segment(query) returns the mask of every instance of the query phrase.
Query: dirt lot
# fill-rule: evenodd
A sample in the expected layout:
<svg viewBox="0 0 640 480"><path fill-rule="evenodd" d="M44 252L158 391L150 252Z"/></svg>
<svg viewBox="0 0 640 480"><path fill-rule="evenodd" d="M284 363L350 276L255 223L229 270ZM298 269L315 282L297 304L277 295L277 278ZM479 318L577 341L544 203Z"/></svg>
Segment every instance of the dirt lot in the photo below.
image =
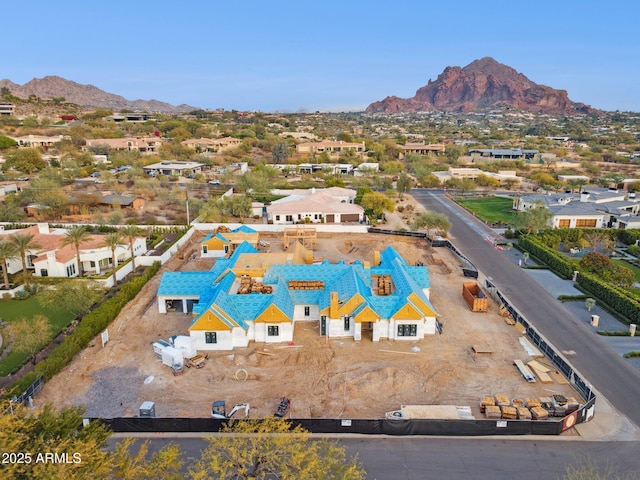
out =
<svg viewBox="0 0 640 480"><path fill-rule="evenodd" d="M373 252L391 244L412 264L420 260L428 266L432 285L431 300L444 326L443 335L432 335L417 341L382 341L373 343L365 331L361 341L320 338L318 322L297 323L293 344L269 345L251 343L248 348L222 353L212 353L206 367L185 369L184 375L176 376L154 356L151 345L153 341L177 334L186 334L191 316L177 313L159 314L155 298L160 279L160 274L146 286L137 299L129 304L109 329L110 340L103 349L99 339L47 385L36 399L36 405L50 402L59 407L72 404L86 404L89 416L113 417L137 415L140 404L148 399L155 402L157 415L163 417L208 417L212 400L225 400L229 408L237 403L250 402L251 417L272 416L281 396L292 398L291 416L301 418L378 418L404 404L469 405L477 417L481 417L478 407L482 395L503 393L511 397L549 396L554 393L579 397L567 384L526 383L513 365L514 359L531 360L518 341L519 332L498 315L498 306L492 301L489 313L472 313L461 296L463 277L460 265L447 249L426 249L423 243L409 238L363 234L319 237L315 255L331 260L371 260ZM172 260L162 270L201 270L211 268L213 259L190 261L188 255L197 248L198 237ZM281 239L274 235L268 239L272 252L281 248ZM493 353L474 354L472 345L489 346Z"/></svg>

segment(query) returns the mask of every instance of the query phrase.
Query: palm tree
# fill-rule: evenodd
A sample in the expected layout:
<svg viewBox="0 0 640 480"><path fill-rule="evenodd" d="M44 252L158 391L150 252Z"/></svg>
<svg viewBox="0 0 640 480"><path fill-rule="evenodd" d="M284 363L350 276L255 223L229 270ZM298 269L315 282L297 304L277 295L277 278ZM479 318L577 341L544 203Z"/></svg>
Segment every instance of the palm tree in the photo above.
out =
<svg viewBox="0 0 640 480"><path fill-rule="evenodd" d="M132 270L134 273L136 268L135 264L134 243L135 239L142 236L142 229L135 225L127 225L120 230L123 236L128 240L129 246L131 252Z"/></svg>
<svg viewBox="0 0 640 480"><path fill-rule="evenodd" d="M15 246L17 250L20 254L20 258L22 263L22 273L26 284L27 282L27 268L26 255L28 251L41 248L41 245L33 242L34 236L33 234L26 234L18 233L9 237L9 241Z"/></svg>
<svg viewBox="0 0 640 480"><path fill-rule="evenodd" d="M73 244L76 252L76 256L78 267L79 277L83 277L83 270L82 265L80 259L80 245L88 241L92 237L88 231L86 226L82 225L75 225L69 229L68 229L63 240L63 245Z"/></svg>
<svg viewBox="0 0 640 480"><path fill-rule="evenodd" d="M0 240L0 261L2 265L4 279L5 289L9 290L8 269L8 263L9 261L18 259L18 251L15 245L8 241L4 241Z"/></svg>
<svg viewBox="0 0 640 480"><path fill-rule="evenodd" d="M113 268L112 269L113 276L114 286L117 284L116 271L117 265L117 261L115 251L117 247L123 244L124 238L120 232L117 231L106 234L103 241L101 245L107 247L111 248Z"/></svg>

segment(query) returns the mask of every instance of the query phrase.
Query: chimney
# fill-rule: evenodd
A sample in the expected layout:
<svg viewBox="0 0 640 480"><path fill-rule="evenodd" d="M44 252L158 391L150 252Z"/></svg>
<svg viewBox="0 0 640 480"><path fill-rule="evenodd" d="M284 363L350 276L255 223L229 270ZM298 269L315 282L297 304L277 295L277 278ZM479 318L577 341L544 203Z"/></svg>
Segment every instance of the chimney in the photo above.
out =
<svg viewBox="0 0 640 480"><path fill-rule="evenodd" d="M378 251L374 251L373 254L373 265L375 266L379 266L380 262L380 252Z"/></svg>
<svg viewBox="0 0 640 480"><path fill-rule="evenodd" d="M39 234L49 234L49 227L48 223L38 223L37 225Z"/></svg>
<svg viewBox="0 0 640 480"><path fill-rule="evenodd" d="M339 303L338 298L338 293L336 292L331 292L330 301L329 318L334 319L338 318Z"/></svg>
<svg viewBox="0 0 640 480"><path fill-rule="evenodd" d="M580 202L587 202L590 196L591 195L587 192L585 192L583 191L580 196Z"/></svg>

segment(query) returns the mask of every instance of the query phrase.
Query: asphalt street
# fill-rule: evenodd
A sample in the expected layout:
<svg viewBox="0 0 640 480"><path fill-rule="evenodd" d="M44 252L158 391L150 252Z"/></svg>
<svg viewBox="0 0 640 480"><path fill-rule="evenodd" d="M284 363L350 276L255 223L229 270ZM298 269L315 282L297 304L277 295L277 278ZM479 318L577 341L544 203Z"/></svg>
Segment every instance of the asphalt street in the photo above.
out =
<svg viewBox="0 0 640 480"><path fill-rule="evenodd" d="M518 266L508 259L504 253L484 238L494 238L494 232L478 219L456 204L441 192L429 190L412 190L412 196L427 209L446 214L450 219L452 226L450 233L451 240L510 301L559 352L568 352L565 357L579 374L599 392L605 396L614 407L640 427L640 373L625 361L604 341L596 335L579 319Z"/></svg>

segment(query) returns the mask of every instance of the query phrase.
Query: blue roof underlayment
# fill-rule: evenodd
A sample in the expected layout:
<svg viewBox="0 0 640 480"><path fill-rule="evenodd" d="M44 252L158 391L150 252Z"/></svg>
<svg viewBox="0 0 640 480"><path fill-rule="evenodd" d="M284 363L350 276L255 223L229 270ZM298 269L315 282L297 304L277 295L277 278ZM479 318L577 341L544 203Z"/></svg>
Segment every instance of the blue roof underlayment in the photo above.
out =
<svg viewBox="0 0 640 480"><path fill-rule="evenodd" d="M409 301L408 296L414 293L435 311L422 289L430 287L428 271L425 267L409 266L396 250L390 247L381 252L379 265L366 270L359 260L352 264L323 262L319 264L291 264L273 265L265 272L263 280L265 284L275 286L272 294L261 293L237 295L228 293L237 276L230 270L243 253L258 253L257 249L244 241L238 246L230 257L218 259L209 272L168 272L164 274L157 295L172 296L199 295L199 303L194 306L195 322L206 310L222 311L244 329L248 329L247 321L253 320L273 304L291 319L296 304L318 305L321 310L330 306L330 292L337 292L339 303L347 301L358 293L366 302L356 309L361 311L367 304L382 318L390 318ZM372 295L371 275L391 274L395 288L394 294L389 296ZM321 290L289 290L288 285L290 280L311 280L324 282L325 288Z"/></svg>

